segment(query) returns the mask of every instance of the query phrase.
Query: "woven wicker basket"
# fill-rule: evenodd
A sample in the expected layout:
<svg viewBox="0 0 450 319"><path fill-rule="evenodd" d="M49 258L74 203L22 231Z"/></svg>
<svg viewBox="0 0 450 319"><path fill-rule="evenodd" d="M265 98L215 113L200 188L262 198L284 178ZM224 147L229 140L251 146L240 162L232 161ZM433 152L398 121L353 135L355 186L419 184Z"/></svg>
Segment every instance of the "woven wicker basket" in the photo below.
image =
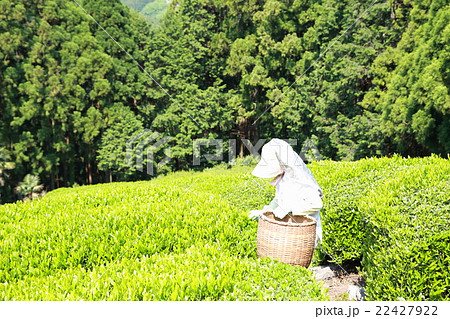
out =
<svg viewBox="0 0 450 319"><path fill-rule="evenodd" d="M267 212L259 217L257 236L257 253L259 258L268 257L284 263L301 266L307 268L310 264L314 249L316 225L316 220L308 216L294 216L290 213L283 219L276 218L272 213Z"/></svg>

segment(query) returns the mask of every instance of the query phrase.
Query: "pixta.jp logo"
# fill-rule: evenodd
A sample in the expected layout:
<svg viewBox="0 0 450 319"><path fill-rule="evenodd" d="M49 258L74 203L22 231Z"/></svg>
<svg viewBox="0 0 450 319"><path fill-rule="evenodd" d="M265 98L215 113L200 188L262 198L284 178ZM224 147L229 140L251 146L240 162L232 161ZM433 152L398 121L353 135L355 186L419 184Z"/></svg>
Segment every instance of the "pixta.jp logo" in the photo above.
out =
<svg viewBox="0 0 450 319"><path fill-rule="evenodd" d="M171 147L169 142L174 140L174 137L164 136L160 133L151 131L146 129L137 133L127 141L126 150L126 156L127 166L134 167L137 171L144 172L144 158L145 160L145 169L147 174L151 175L155 175L155 168L160 169L171 161ZM233 165L236 163L238 141L234 139L225 140L221 139L194 139L192 142L192 165L195 166L201 165L201 161L214 162L220 162L224 161L224 153L228 153L228 164ZM302 145L299 155L305 161L309 162L322 160L322 157L316 145L312 139L307 139ZM246 149L246 153L250 154L255 160L259 160L262 147L266 144L267 139L259 139L253 143L247 139L239 140L241 147ZM297 139L285 139L284 141L294 148L298 145ZM159 154L158 158L163 157L156 163L155 153Z"/></svg>
<svg viewBox="0 0 450 319"><path fill-rule="evenodd" d="M136 170L142 172L144 171L143 164L144 153L145 151L146 163L146 173L150 175L154 175L154 171L155 153L162 149L164 150L165 157L156 163L158 169L159 169L168 163L171 159L170 155L171 149L168 143L174 138L167 136L163 136L161 133L155 132L145 129L135 135L127 141L126 148L126 159L128 167L133 167L133 158L135 161L135 166Z"/></svg>

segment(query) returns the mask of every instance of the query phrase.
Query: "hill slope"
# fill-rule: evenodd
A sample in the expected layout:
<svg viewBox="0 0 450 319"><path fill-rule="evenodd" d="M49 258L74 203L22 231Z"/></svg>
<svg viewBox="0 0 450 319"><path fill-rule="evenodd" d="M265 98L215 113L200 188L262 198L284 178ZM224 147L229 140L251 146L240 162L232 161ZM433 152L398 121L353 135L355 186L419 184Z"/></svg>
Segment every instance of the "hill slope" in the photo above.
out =
<svg viewBox="0 0 450 319"><path fill-rule="evenodd" d="M155 1L156 0L121 0L122 4L126 5L131 8L139 12L148 4Z"/></svg>
<svg viewBox="0 0 450 319"><path fill-rule="evenodd" d="M137 11L149 21L153 24L158 24L164 15L168 8L169 4L172 0L122 0L122 3Z"/></svg>
<svg viewBox="0 0 450 319"><path fill-rule="evenodd" d="M273 188L268 182L253 178L250 173L253 166L219 167L201 172L179 172L147 182L115 183L57 190L38 201L0 206L0 300L306 300L323 300L327 298L308 270L256 258L256 222L247 219L249 209L259 209L273 197ZM356 162L316 162L310 166L325 194L322 213L325 233L323 250L337 260L363 257L364 271L368 281L369 299L395 300L399 298L417 300L449 300L448 289L449 246L450 168L449 161L441 158L408 159L396 158L367 159ZM417 265L413 269L401 263Z"/></svg>

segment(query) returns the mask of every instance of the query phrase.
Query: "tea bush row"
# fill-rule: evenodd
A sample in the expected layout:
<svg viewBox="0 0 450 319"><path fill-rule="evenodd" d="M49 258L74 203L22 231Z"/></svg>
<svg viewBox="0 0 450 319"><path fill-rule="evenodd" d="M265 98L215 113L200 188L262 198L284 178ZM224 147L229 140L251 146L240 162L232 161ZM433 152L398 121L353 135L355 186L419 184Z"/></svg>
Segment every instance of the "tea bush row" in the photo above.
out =
<svg viewBox="0 0 450 319"><path fill-rule="evenodd" d="M315 163L312 167L326 195L322 212L324 235L323 250L339 263L345 260L362 260L363 269L367 282L367 298L374 300L450 300L450 287L448 279L442 279L450 273L450 259L436 256L450 256L450 248L448 242L450 219L450 165L448 160L433 156L426 158L403 159L399 157L375 159L367 159L356 162L341 162L334 165L324 162Z"/></svg>
<svg viewBox="0 0 450 319"><path fill-rule="evenodd" d="M308 270L256 258L256 222L247 219L247 208L256 204L261 206L274 191L254 186L255 181L248 172L249 167L237 167L231 170L224 167L199 173L182 172L148 182L116 183L56 190L48 194L45 198L31 202L0 206L0 299L5 300L267 300L321 300L328 299Z"/></svg>
<svg viewBox="0 0 450 319"><path fill-rule="evenodd" d="M322 300L327 298L305 269L256 259L256 222L248 220L247 211L267 205L275 191L268 181L255 178L250 174L253 166L236 166L232 168L222 165L202 172L178 172L146 182L108 184L55 190L39 201L0 206L0 298L6 300L78 300ZM309 165L325 194L322 215L324 234L323 251L336 261L361 260L367 283L368 300L449 300L449 246L449 161L434 156L420 159L404 159L399 157L361 160L356 162L317 162Z"/></svg>

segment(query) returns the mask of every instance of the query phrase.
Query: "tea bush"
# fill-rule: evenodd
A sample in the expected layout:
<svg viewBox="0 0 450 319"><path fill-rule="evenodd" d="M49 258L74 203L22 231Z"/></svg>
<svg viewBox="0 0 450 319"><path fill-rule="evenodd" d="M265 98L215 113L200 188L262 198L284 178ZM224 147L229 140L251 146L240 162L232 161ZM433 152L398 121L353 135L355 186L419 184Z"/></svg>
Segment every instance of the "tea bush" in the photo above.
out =
<svg viewBox="0 0 450 319"><path fill-rule="evenodd" d="M450 270L449 259L442 256L450 256L450 246L448 242L450 219L450 166L448 160L433 157L422 159L407 159L408 166L399 166L396 175L376 189L369 190L361 207L367 221L367 239L364 244L363 255L363 265L367 280L367 291L370 300L394 300L398 299L415 300L450 300L450 287L448 277Z"/></svg>
<svg viewBox="0 0 450 319"><path fill-rule="evenodd" d="M251 176L252 166L239 165L231 168L224 164L202 172L179 172L156 178L150 182L116 183L55 190L41 200L0 206L0 299L5 300L319 300L328 299L308 270L267 260L257 260L256 255L256 222L247 218L248 210L261 208L272 199L275 190L268 182ZM448 160L433 156L428 158L406 159L398 157L360 160L356 162L321 161L309 165L324 192L324 207L321 212L324 232L322 251L338 262L361 260L367 283L367 298L373 300L449 300L449 280L450 166Z"/></svg>
<svg viewBox="0 0 450 319"><path fill-rule="evenodd" d="M407 241L399 242L386 249L386 246L377 247L368 255L371 260L366 262L365 267L366 276L368 280L367 292L370 300L450 300L450 279L449 275L450 267L450 231L445 233L432 235L422 241Z"/></svg>
<svg viewBox="0 0 450 319"><path fill-rule="evenodd" d="M189 247L182 253L158 254L136 258L122 258L115 264L95 266L92 270L76 267L63 270L57 270L46 276L26 276L16 281L0 284L0 298L6 300L169 300L322 300L326 298L318 285L313 281L311 272L305 269L282 264L268 260L231 256L214 245Z"/></svg>
<svg viewBox="0 0 450 319"><path fill-rule="evenodd" d="M326 295L314 280L309 270L256 258L256 222L247 218L248 209L262 204L274 194L271 188L261 188L249 173L250 167L238 167L231 169L220 167L200 173L182 172L148 182L118 183L55 190L41 200L0 206L0 299L5 300L256 300L326 300Z"/></svg>
<svg viewBox="0 0 450 319"><path fill-rule="evenodd" d="M426 158L404 159L400 157L361 160L357 162L345 162L332 164L325 162L313 163L312 168L326 195L322 212L324 235L323 250L339 263L345 260L361 260L367 283L367 298L373 300L394 300L398 299L419 300L450 300L448 280L442 280L442 274L449 275L448 259L437 259L432 262L428 259L443 254L450 255L450 246L433 244L436 238L446 238L450 224L450 165L448 160L434 156ZM429 264L431 268L414 266L414 264ZM417 255L410 253L413 246ZM428 280L417 279L420 277Z"/></svg>

